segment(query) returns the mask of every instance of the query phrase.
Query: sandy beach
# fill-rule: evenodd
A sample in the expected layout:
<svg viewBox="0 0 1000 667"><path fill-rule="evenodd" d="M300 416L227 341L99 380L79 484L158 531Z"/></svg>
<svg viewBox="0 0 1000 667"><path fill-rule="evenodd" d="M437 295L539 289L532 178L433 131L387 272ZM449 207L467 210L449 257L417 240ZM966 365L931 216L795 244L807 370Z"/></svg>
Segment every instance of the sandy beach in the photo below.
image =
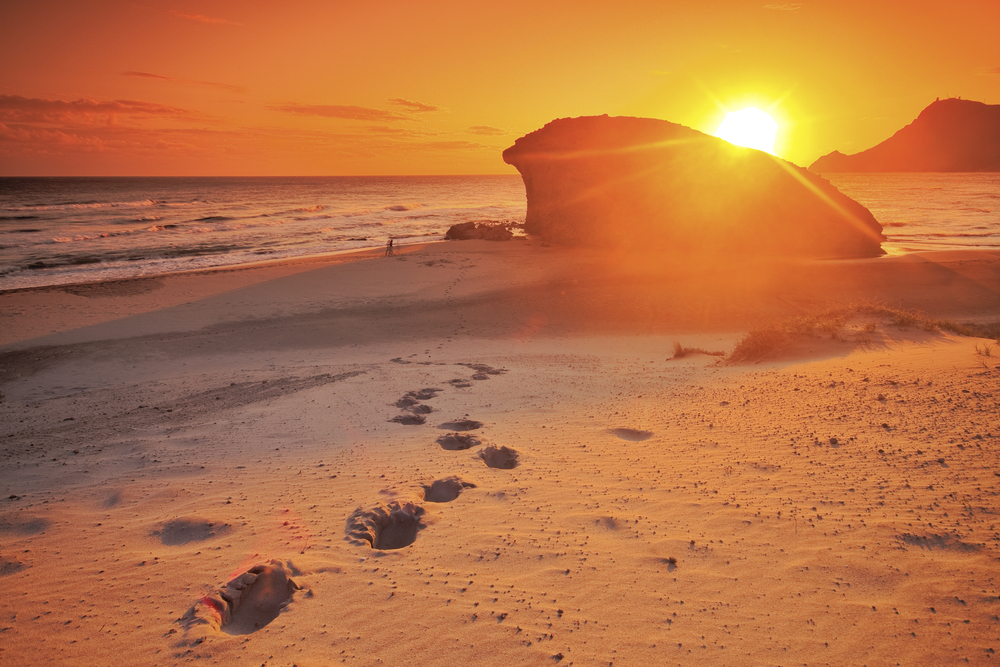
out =
<svg viewBox="0 0 1000 667"><path fill-rule="evenodd" d="M570 665L994 665L1000 650L999 513L1000 344L872 317L849 323L850 335L803 337L758 363L733 364L704 353L673 359L674 344L727 353L753 327L863 300L963 323L1000 320L1000 251L937 252L867 260L700 263L618 256L519 240L450 242L403 247L390 259L372 251L201 273L0 293L0 584L0 662L4 665Z"/></svg>

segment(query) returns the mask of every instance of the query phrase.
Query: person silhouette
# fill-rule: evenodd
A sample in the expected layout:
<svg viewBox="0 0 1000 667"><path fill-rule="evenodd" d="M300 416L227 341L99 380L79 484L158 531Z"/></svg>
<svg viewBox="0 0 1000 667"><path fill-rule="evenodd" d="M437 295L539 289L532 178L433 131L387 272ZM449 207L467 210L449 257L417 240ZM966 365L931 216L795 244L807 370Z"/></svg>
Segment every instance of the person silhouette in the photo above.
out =
<svg viewBox="0 0 1000 667"><path fill-rule="evenodd" d="M392 256L394 255L393 248L393 240L394 239L390 238L387 243L385 254L385 256Z"/></svg>

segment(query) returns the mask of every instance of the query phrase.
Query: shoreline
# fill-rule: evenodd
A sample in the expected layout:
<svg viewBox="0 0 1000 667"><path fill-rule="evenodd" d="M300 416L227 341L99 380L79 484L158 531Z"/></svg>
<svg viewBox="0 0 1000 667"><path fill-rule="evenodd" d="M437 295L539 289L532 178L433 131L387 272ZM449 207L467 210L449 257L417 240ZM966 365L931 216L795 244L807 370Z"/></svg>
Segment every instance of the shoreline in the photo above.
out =
<svg viewBox="0 0 1000 667"><path fill-rule="evenodd" d="M256 261L239 263L137 276L55 284L0 289L0 295L36 290L51 290L100 284L148 280L193 274L232 271L250 270L272 266L322 263L327 260L347 255L360 255L369 254L376 256L385 251L385 245L380 246L350 249L276 259L264 259ZM401 245L395 245L394 249L419 247L432 243L446 242L442 239L437 241L427 241Z"/></svg>

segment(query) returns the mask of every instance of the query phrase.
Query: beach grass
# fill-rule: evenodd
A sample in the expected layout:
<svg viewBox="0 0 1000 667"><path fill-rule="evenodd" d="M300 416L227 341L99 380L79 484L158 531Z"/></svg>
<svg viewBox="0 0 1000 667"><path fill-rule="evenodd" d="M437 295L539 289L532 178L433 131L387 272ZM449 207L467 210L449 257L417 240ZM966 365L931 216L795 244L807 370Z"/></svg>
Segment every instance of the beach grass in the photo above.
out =
<svg viewBox="0 0 1000 667"><path fill-rule="evenodd" d="M758 361L776 356L786 349L795 338L826 336L833 340L866 344L871 342L870 334L876 332L880 321L902 329L917 328L927 332L944 331L967 337L995 339L1000 345L1000 321L991 323L959 322L931 317L921 311L891 307L877 302L861 301L832 307L811 315L797 316L752 329L739 341L725 360L730 363L742 363ZM976 347L978 355L989 356L990 344ZM850 322L864 318L863 324L850 328Z"/></svg>
<svg viewBox="0 0 1000 667"><path fill-rule="evenodd" d="M723 351L709 351L702 348L694 347L684 347L679 341L675 341L673 345L673 355L672 359L678 359L683 358L692 354L701 354L710 356L725 357L726 353Z"/></svg>

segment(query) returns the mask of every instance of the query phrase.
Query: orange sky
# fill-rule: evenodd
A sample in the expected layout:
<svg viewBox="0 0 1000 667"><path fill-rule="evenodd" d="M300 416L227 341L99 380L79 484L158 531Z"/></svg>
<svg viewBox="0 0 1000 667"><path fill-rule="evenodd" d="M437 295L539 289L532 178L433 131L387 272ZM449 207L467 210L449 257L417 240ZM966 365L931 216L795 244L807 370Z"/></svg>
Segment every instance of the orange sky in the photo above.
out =
<svg viewBox="0 0 1000 667"><path fill-rule="evenodd" d="M854 0L650 2L507 0L501 2L358 0L209 1L5 0L0 9L0 175L298 175L515 173L499 156L516 138L558 117L601 114L657 117L713 133L726 111L753 105L770 111L780 124L775 153L804 166L828 151L858 152L888 137L937 97L959 97L1000 104L1000 4L997 0L905 1Z"/></svg>

